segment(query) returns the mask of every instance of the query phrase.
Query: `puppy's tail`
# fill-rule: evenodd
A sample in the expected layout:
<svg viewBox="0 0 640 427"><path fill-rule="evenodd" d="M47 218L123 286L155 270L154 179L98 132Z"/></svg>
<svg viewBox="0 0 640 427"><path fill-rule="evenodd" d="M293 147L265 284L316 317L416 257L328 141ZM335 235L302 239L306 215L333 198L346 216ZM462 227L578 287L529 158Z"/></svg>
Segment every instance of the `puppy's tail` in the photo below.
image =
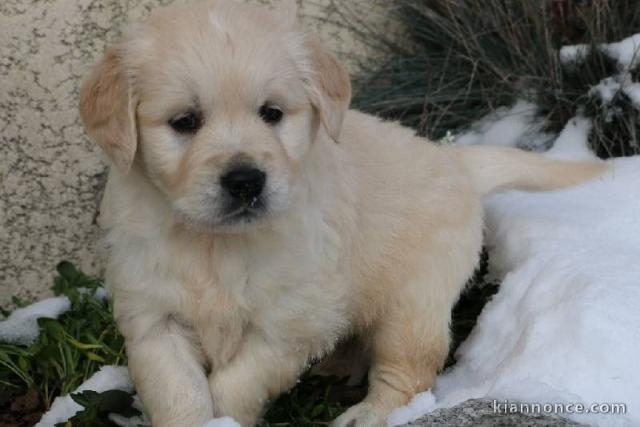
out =
<svg viewBox="0 0 640 427"><path fill-rule="evenodd" d="M496 191L508 189L515 189L527 191L543 191L564 188L584 182L599 176L609 169L609 165L604 161L565 161L549 159L541 155L509 147L489 146L465 146L454 148L459 151L479 193L483 195Z"/></svg>

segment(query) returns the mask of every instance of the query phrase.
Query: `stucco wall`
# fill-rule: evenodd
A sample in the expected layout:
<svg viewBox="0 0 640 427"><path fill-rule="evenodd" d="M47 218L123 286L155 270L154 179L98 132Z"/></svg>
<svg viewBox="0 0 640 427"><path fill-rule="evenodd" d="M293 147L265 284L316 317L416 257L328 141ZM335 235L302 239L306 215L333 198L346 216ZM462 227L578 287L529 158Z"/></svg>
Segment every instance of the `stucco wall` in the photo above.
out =
<svg viewBox="0 0 640 427"><path fill-rule="evenodd" d="M97 252L99 234L94 224L105 176L105 166L96 147L84 135L77 111L79 83L128 21L140 19L156 6L172 2L166 0L0 0L0 152L0 305L6 304L13 295L29 298L40 298L48 294L56 264L62 260L71 260L88 273L98 274L102 266ZM326 22L336 18L335 0L299 0L306 25L317 29L329 47L344 54L347 60L356 52L362 52L362 46L355 45L349 34ZM336 0L349 3L349 7L360 7L364 14L372 3L362 0ZM279 0L250 0L266 4Z"/></svg>

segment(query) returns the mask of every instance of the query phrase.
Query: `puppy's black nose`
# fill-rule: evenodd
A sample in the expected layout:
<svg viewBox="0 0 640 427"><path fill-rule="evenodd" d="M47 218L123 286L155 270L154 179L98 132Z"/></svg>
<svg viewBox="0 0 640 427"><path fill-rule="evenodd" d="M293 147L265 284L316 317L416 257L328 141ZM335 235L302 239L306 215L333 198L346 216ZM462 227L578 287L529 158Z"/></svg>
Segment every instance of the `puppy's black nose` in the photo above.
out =
<svg viewBox="0 0 640 427"><path fill-rule="evenodd" d="M256 168L248 166L240 166L231 170L222 176L220 181L222 186L232 197L246 202L251 201L261 195L265 185L266 179L266 174L262 171Z"/></svg>

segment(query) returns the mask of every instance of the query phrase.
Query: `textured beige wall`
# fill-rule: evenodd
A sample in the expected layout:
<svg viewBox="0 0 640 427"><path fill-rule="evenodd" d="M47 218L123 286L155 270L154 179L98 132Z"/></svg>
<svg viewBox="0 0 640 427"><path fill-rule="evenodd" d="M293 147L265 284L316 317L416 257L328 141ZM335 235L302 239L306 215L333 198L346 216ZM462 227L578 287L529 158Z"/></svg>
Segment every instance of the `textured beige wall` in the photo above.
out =
<svg viewBox="0 0 640 427"><path fill-rule="evenodd" d="M65 259L76 263L87 272L97 275L101 268L100 258L96 254L98 234L95 224L97 208L106 174L105 167L96 148L84 135L77 111L79 82L128 21L140 19L155 7L172 0L0 0L0 146L0 305L6 304L13 295L29 298L40 298L48 294L56 263ZM363 0L299 0L306 25L317 29L330 47L343 53L347 61L353 52L362 52L362 47L354 44L349 34L327 22L337 18L335 2L348 3L348 8L361 7L362 14L371 8L371 3ZM267 4L275 0L250 0Z"/></svg>

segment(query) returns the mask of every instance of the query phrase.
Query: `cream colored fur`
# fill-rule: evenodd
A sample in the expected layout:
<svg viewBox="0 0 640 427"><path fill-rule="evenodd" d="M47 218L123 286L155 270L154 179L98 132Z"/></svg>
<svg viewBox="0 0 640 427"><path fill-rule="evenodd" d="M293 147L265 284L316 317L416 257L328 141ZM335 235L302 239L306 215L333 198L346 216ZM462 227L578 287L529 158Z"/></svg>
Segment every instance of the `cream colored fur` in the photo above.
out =
<svg viewBox="0 0 640 427"><path fill-rule="evenodd" d="M100 224L105 230L109 255L107 281L113 292L116 319L126 339L130 373L155 427L198 427L214 416L230 415L246 427L255 424L266 402L292 386L311 362L329 354L339 341L355 334L367 343L371 364L368 397L334 422L336 426L383 426L388 412L431 386L448 353L451 309L476 265L482 242L482 195L500 187L544 190L566 186L597 176L604 168L602 164L557 162L509 148L441 147L415 136L412 130L348 109L351 92L347 72L313 37L303 33L287 8L269 12L225 0L213 0L189 6L161 9L112 48L88 79L82 91L81 112L88 131L113 162L101 210ZM228 225L216 210L221 190L216 182L226 166L239 157L257 162L268 174L266 191L271 205L265 217L252 224ZM166 123L174 115L196 106L203 111L204 125L195 136L177 135ZM284 121L274 127L261 122L256 111L265 100L277 103L285 112Z"/></svg>

